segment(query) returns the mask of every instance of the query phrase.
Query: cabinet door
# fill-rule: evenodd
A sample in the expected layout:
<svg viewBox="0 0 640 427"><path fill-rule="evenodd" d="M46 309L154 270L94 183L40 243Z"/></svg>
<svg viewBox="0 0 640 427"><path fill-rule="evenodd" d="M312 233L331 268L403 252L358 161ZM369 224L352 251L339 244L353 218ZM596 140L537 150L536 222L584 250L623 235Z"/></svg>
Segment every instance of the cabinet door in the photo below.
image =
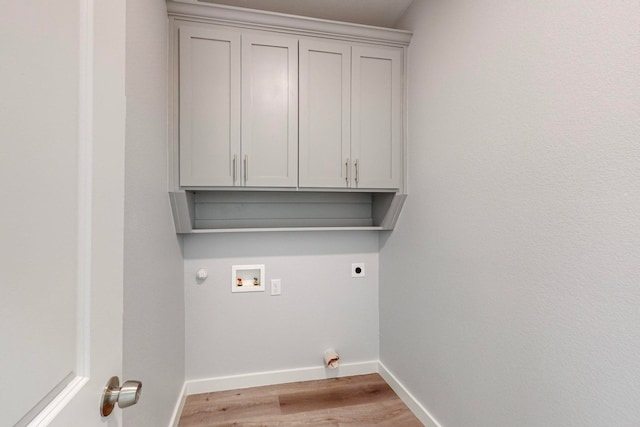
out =
<svg viewBox="0 0 640 427"><path fill-rule="evenodd" d="M293 187L297 185L298 138L298 40L291 38L257 34L243 35L242 44L242 130L243 180L245 186Z"/></svg>
<svg viewBox="0 0 640 427"><path fill-rule="evenodd" d="M402 122L403 52L401 48L367 47L353 46L352 51L352 65L353 69L352 92L352 164L357 188L400 188L402 160Z"/></svg>
<svg viewBox="0 0 640 427"><path fill-rule="evenodd" d="M300 40L300 102L299 106L300 136L299 187L347 187L349 183L348 174L350 151L350 118L351 46L329 42Z"/></svg>
<svg viewBox="0 0 640 427"><path fill-rule="evenodd" d="M240 34L210 29L182 27L179 31L180 137L180 186L234 186L234 177L239 176L240 146Z"/></svg>

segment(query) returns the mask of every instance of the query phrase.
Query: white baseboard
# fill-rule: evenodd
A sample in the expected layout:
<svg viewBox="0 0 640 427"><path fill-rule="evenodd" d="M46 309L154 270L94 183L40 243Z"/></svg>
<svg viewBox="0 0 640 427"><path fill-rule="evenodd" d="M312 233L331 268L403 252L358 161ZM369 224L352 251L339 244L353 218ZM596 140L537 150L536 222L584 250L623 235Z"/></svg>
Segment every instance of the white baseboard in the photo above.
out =
<svg viewBox="0 0 640 427"><path fill-rule="evenodd" d="M186 394L186 384L183 384L182 388L180 393L169 424L169 427L178 427L180 417L182 413L185 403L187 395Z"/></svg>
<svg viewBox="0 0 640 427"><path fill-rule="evenodd" d="M400 398L409 408L418 419L427 427L442 427L437 421L415 398L399 381L386 367L382 362L379 362L379 373L383 378Z"/></svg>
<svg viewBox="0 0 640 427"><path fill-rule="evenodd" d="M186 381L182 389L174 410L169 427L177 427L187 396L195 394L262 386L349 376L376 373L380 374L400 398L426 427L442 427L436 420L380 361L368 361L350 364L342 364L336 369L328 369L323 366L254 373Z"/></svg>
<svg viewBox="0 0 640 427"><path fill-rule="evenodd" d="M292 382L307 381L348 376L369 374L378 372L378 361L367 361L358 363L342 364L336 369L328 369L322 366L275 371L263 372L186 381L185 383L186 395L205 393L219 391L288 383Z"/></svg>

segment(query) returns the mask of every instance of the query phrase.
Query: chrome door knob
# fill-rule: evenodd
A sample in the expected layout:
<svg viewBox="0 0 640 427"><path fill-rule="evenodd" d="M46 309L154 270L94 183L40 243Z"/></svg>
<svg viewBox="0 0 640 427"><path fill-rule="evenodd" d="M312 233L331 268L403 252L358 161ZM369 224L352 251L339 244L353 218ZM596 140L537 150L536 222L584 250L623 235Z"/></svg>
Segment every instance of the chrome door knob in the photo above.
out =
<svg viewBox="0 0 640 427"><path fill-rule="evenodd" d="M105 417L111 414L116 404L117 403L120 408L125 408L136 404L140 397L142 385L141 381L125 381L120 388L118 376L114 376L109 381L105 387L102 397L100 409L101 416Z"/></svg>

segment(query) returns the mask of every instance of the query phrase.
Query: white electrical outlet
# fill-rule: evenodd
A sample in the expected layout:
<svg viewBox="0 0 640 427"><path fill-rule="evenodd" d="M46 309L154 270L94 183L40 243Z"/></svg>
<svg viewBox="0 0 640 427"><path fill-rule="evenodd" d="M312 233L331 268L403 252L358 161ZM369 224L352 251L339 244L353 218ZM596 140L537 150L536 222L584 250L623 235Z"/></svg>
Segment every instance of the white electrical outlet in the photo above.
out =
<svg viewBox="0 0 640 427"><path fill-rule="evenodd" d="M353 263L352 266L351 270L352 274L352 278L361 278L365 277L365 264L363 263Z"/></svg>
<svg viewBox="0 0 640 427"><path fill-rule="evenodd" d="M271 279L271 295L274 296L281 295L281 279Z"/></svg>

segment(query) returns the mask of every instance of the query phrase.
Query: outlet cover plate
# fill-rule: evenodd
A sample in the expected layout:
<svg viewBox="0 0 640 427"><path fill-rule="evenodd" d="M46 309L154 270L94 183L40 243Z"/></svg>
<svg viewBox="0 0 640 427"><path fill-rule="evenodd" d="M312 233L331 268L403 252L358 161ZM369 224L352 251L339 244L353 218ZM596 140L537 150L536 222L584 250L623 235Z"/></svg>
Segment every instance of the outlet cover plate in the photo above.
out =
<svg viewBox="0 0 640 427"><path fill-rule="evenodd" d="M365 277L365 264L363 263L353 263L351 268L352 278L361 278Z"/></svg>
<svg viewBox="0 0 640 427"><path fill-rule="evenodd" d="M276 296L281 295L281 279L271 279L271 294L272 296Z"/></svg>

